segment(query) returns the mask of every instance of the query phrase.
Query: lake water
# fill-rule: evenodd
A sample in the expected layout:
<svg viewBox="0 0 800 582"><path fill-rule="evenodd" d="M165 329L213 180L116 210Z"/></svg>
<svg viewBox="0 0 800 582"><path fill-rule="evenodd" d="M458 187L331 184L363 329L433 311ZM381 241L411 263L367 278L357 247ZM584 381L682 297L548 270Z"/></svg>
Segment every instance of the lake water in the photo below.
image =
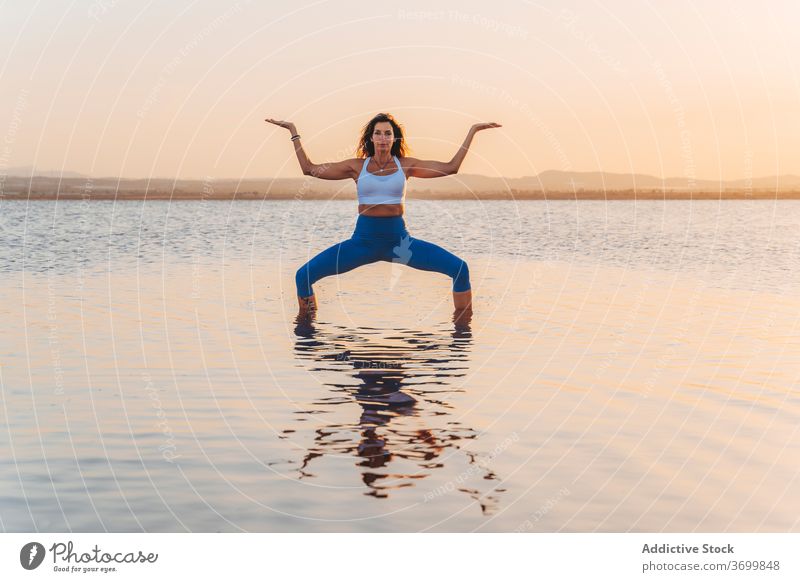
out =
<svg viewBox="0 0 800 582"><path fill-rule="evenodd" d="M309 257L351 234L355 221L354 202L0 202L0 300L3 332L0 341L0 529L13 531L800 531L800 328L800 201L597 202L409 201L405 218L412 235L440 244L469 261L475 298L472 320L454 322L448 278L381 262L315 284L320 310L313 322L295 319L294 271Z"/></svg>

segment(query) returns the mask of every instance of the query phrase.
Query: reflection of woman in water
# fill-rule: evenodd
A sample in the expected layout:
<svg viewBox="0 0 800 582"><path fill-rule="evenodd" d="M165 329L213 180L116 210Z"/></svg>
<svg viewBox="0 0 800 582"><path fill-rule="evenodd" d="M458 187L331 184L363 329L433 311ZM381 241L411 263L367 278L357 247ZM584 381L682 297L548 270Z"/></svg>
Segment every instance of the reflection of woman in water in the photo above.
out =
<svg viewBox="0 0 800 582"><path fill-rule="evenodd" d="M448 338L437 338L437 334L405 331L383 340L361 338L357 330L343 330L332 334L315 325L312 319L299 314L296 320L295 352L299 358L313 361L316 372L345 372L349 381L326 384L338 392L347 392L347 398L327 397L317 401L309 412L318 421L330 406L355 402L362 408L358 423L317 425L314 430L313 445L309 446L299 469L301 478L316 477L309 467L314 459L327 456L353 455L358 458L362 481L367 488L366 494L378 498L387 498L392 490L408 487L435 471L444 469L447 451L462 450L468 459L469 472L478 483L470 489L465 482L452 480L454 487L476 500L485 514L491 512L497 502L496 475L481 464L479 456L462 448L462 444L476 438L479 434L455 420L446 421L451 406L440 398L453 379L464 376L472 338L469 318L454 317L455 327ZM415 464L416 470L396 473L399 459ZM422 427L398 420L402 417L415 417L422 420Z"/></svg>
<svg viewBox="0 0 800 582"><path fill-rule="evenodd" d="M452 253L433 243L410 236L403 217L407 178L434 178L457 173L474 136L478 131L502 126L494 122L473 124L460 149L449 162L422 160L406 156L407 149L402 128L390 114L379 113L364 126L358 149L358 158L321 164L312 163L304 151L294 123L269 118L264 121L289 129L299 162L304 174L327 180L351 179L356 180L359 206L356 226L351 238L336 244L319 253L296 272L297 295L301 313L316 309L317 304L312 285L322 278L347 272L360 266L379 261L400 262L416 269L442 273L451 276L454 306L458 310L471 310L472 296L467 263Z"/></svg>

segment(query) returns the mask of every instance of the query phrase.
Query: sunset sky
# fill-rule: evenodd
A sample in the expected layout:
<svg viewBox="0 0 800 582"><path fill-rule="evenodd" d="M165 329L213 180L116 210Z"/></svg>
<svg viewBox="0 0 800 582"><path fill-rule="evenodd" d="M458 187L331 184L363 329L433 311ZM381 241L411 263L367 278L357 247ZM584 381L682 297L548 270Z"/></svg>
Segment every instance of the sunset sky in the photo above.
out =
<svg viewBox="0 0 800 582"><path fill-rule="evenodd" d="M733 179L800 172L800 76L798 72L800 5L793 1L564 2L560 1L478 2L471 1L378 3L318 1L266 2L88 0L35 2L9 0L0 6L0 175L17 166L74 171L93 176L215 178L301 176L287 131L262 122L266 116L295 122L310 158L317 163L352 157L360 128L375 112L390 111L406 128L413 157L449 160L473 123L494 120L504 127L479 133L460 172L515 177L551 170L630 172L667 176Z"/></svg>

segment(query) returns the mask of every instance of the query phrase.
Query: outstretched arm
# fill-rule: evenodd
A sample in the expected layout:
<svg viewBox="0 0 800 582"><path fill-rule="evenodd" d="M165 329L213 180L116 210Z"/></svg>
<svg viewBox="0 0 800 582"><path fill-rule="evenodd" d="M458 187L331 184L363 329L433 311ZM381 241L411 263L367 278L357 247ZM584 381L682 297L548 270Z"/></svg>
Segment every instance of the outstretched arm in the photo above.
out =
<svg viewBox="0 0 800 582"><path fill-rule="evenodd" d="M444 162L432 160L420 160L413 158L408 158L411 163L408 173L408 177L427 178L432 178L455 174L457 173L465 157L474 136L477 132L486 129L498 127L503 127L499 124L494 122L476 124L471 127L462 145L452 159L448 162Z"/></svg>
<svg viewBox="0 0 800 582"><path fill-rule="evenodd" d="M301 139L299 137L293 140L295 151L302 171L304 175L310 175L321 179L336 180L350 178L354 179L358 174L354 160L351 159L338 162L329 162L322 164L316 164L312 163L305 152L301 143ZM292 122L282 121L267 118L266 121L287 129L293 137L298 134L295 126Z"/></svg>

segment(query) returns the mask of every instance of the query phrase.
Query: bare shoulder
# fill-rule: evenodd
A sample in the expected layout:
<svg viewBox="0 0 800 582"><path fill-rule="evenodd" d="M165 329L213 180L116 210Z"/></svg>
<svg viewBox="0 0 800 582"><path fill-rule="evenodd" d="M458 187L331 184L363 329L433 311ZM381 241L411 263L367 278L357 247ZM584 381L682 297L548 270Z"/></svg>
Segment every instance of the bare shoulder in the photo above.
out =
<svg viewBox="0 0 800 582"><path fill-rule="evenodd" d="M352 176L354 180L357 180L363 166L364 162L366 158L351 158L346 161L351 168L353 176Z"/></svg>
<svg viewBox="0 0 800 582"><path fill-rule="evenodd" d="M419 161L418 159L411 157L404 156L400 158L398 155L398 159L400 162L401 167L406 175L408 175L410 170L412 170Z"/></svg>
<svg viewBox="0 0 800 582"><path fill-rule="evenodd" d="M351 158L340 161L338 165L347 167L349 175L352 179L357 180L359 173L360 175L361 168L363 164L363 159L355 158Z"/></svg>

